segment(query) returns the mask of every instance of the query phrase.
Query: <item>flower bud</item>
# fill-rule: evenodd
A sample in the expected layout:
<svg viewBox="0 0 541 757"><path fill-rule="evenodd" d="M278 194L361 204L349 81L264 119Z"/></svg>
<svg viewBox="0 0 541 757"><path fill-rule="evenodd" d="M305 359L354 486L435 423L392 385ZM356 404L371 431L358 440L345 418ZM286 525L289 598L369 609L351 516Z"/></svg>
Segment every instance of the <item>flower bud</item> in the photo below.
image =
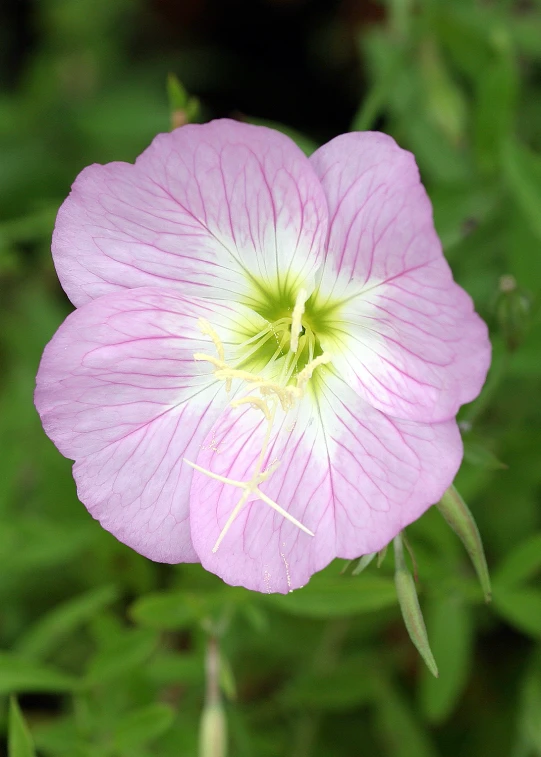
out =
<svg viewBox="0 0 541 757"><path fill-rule="evenodd" d="M199 757L226 757L227 751L227 724L224 709L220 702L206 704L203 710L200 723L199 750Z"/></svg>
<svg viewBox="0 0 541 757"><path fill-rule="evenodd" d="M452 485L445 493L437 506L441 514L462 541L471 559L480 581L486 602L491 601L491 587L489 574L480 534L472 514L460 495Z"/></svg>
<svg viewBox="0 0 541 757"><path fill-rule="evenodd" d="M400 533L394 538L395 568L395 583L400 606L405 625L410 637L432 674L438 678L438 668L430 647L425 624L419 603L414 580L407 567L404 557L402 538Z"/></svg>
<svg viewBox="0 0 541 757"><path fill-rule="evenodd" d="M171 128L175 129L196 120L199 112L199 99L190 96L181 82L173 73L169 73L167 79L167 91L171 116Z"/></svg>

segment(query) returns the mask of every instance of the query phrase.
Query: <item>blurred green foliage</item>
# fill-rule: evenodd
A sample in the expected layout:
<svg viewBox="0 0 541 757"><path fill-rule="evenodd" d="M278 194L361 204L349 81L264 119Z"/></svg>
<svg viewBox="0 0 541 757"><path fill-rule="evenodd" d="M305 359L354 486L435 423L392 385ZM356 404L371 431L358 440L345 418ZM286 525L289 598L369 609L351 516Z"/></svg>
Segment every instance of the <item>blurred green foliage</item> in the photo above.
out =
<svg viewBox="0 0 541 757"><path fill-rule="evenodd" d="M205 652L209 635L221 637L221 678L232 756L336 757L366 754L390 757L454 757L460 755L541 756L541 402L541 2L510 0L388 0L381 22L358 34L358 55L367 80L351 129L382 128L415 153L434 208L436 224L452 269L490 326L494 349L493 367L482 396L460 413L467 455L456 484L478 520L493 578L493 604L486 606L465 550L434 507L407 531L417 562L418 584L431 646L441 674L437 680L424 668L403 627L395 594L392 557L352 577L338 560L299 591L287 596L263 596L225 586L198 566L165 566L151 563L120 544L93 521L76 497L69 464L45 437L32 404L34 378L42 348L70 309L57 283L48 247L55 214L77 172L87 163L134 159L155 135L171 126L165 83L171 61L157 57L136 63L128 44L134 29L145 21L141 3L124 0L42 0L33 6L39 37L17 87L0 94L0 594L0 726L6 735L4 754L14 757L187 757L197 753L198 722L205 694ZM315 134L302 135L283 126L309 153Z"/></svg>

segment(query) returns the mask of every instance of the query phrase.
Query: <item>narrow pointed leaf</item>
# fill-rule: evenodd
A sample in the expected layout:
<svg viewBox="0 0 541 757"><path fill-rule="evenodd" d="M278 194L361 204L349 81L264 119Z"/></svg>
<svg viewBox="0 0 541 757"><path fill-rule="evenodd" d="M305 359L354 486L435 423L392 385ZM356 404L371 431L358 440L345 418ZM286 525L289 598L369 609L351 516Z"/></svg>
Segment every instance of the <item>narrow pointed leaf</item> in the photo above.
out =
<svg viewBox="0 0 541 757"><path fill-rule="evenodd" d="M491 584L483 546L478 528L471 512L456 489L452 485L446 492L437 506L440 512L446 521L457 534L463 543L471 559L478 576L486 602L491 601Z"/></svg>
<svg viewBox="0 0 541 757"><path fill-rule="evenodd" d="M430 647L425 624L419 603L414 580L407 567L404 557L402 538L400 534L394 539L395 563L395 582L399 602L406 628L413 643L421 655L427 666L434 676L438 677L438 668Z"/></svg>
<svg viewBox="0 0 541 757"><path fill-rule="evenodd" d="M43 666L14 653L6 652L0 652L0 695L16 692L60 692L74 690L77 685L76 679L61 672L50 666Z"/></svg>
<svg viewBox="0 0 541 757"><path fill-rule="evenodd" d="M10 697L9 720L8 749L9 757L35 757L35 752L31 736L19 706L15 697Z"/></svg>

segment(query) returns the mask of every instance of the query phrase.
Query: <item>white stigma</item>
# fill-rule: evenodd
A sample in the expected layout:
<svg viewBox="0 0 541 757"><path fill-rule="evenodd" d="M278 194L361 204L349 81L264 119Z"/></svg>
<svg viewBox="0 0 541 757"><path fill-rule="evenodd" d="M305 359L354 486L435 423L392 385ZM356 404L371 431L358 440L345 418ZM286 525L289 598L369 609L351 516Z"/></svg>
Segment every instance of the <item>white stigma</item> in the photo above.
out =
<svg viewBox="0 0 541 757"><path fill-rule="evenodd" d="M258 499L260 499L281 515L310 536L315 534L260 490L258 486L270 476L279 465L279 461L274 462L266 471L255 473L250 481L244 482L222 476L200 466L184 458L184 461L193 468L211 478L244 490L240 499L231 513L216 542L212 549L212 553L216 553L224 537L251 494L255 494Z"/></svg>
<svg viewBox="0 0 541 757"><path fill-rule="evenodd" d="M301 288L297 296L292 315L291 329L290 350L291 352L296 353L299 345L299 336L302 330L302 319L305 309L305 304L308 298L308 294L305 289Z"/></svg>

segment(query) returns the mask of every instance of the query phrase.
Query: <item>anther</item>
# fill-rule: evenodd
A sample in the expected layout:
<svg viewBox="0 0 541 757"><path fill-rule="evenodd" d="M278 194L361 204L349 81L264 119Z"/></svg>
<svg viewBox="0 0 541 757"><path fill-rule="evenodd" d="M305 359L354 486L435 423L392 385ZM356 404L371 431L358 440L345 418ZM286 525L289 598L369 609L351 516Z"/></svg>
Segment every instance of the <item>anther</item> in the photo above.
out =
<svg viewBox="0 0 541 757"><path fill-rule="evenodd" d="M272 420L270 411L266 402L260 397L254 395L250 395L243 398L237 399L230 402L230 407L237 407L244 404L248 404L256 409L260 410L264 413L265 417L269 422Z"/></svg>
<svg viewBox="0 0 541 757"><path fill-rule="evenodd" d="M223 362L225 358L224 348L220 338L209 322L203 318L199 318L198 323L200 330L203 334L209 336L212 340L216 348L218 355L219 359Z"/></svg>
<svg viewBox="0 0 541 757"><path fill-rule="evenodd" d="M325 352L306 365L304 369L297 375L297 388L302 392L305 388L308 382L312 377L314 370L321 365L328 364L333 359L330 353Z"/></svg>

